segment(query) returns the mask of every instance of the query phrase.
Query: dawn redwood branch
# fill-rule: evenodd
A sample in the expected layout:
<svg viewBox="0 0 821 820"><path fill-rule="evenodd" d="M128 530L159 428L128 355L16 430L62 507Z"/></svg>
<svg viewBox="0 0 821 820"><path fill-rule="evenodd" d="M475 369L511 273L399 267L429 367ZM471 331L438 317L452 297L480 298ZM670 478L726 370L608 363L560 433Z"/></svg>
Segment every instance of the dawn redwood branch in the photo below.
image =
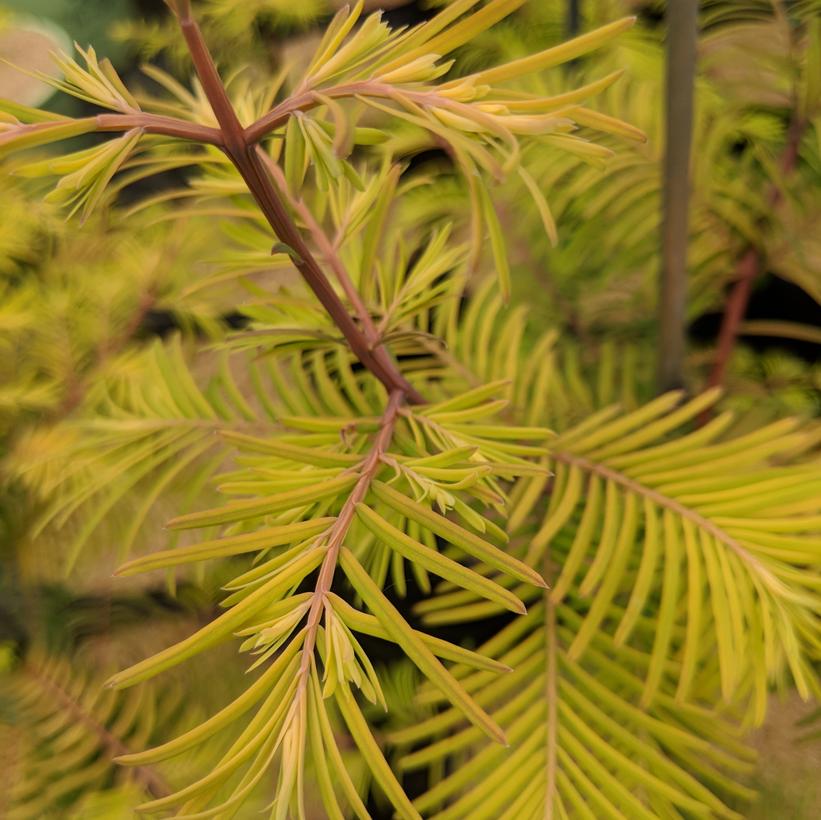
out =
<svg viewBox="0 0 821 820"><path fill-rule="evenodd" d="M424 403L424 399L404 378L395 366L389 362L373 348L364 334L350 315L331 284L321 269L274 189L255 151L250 150L234 160L236 165L276 235L289 249L292 261L345 337L355 355L383 384L389 391L400 389L407 394L409 401L416 403Z"/></svg>
<svg viewBox="0 0 821 820"><path fill-rule="evenodd" d="M35 134L62 125L72 123L88 126L87 131L106 132L127 132L138 128L145 133L161 135L223 147L221 130L212 127L172 117L134 110L129 113L105 113L77 119L64 118L33 123L20 124L4 130L0 134L0 148L5 143L12 142L23 136Z"/></svg>
<svg viewBox="0 0 821 820"><path fill-rule="evenodd" d="M354 308L362 326L362 331L370 354L376 364L388 373L399 372L396 364L385 347L381 343L381 334L374 324L371 316L361 297L349 276L346 269L333 244L317 222L305 204L300 200L292 204L305 222L308 229L335 275ZM262 164L283 197L292 200L287 191L287 183L279 167L259 146L254 146L254 154ZM393 386L402 390L414 404L422 399L403 378L401 382Z"/></svg>
<svg viewBox="0 0 821 820"><path fill-rule="evenodd" d="M254 151L264 165L283 198L287 199L302 219L353 307L361 324L366 339L375 359L389 369L397 367L389 352L381 343L381 333L374 323L370 313L351 279L335 245L325 233L303 201L295 199L289 195L287 182L282 171L274 160L257 145Z"/></svg>
<svg viewBox="0 0 821 820"><path fill-rule="evenodd" d="M246 140L250 143L258 143L271 132L285 125L290 117L297 112L303 112L322 105L313 92L303 92L284 100L267 113L258 119L245 129ZM337 93L325 95L330 97L343 96ZM323 89L323 94L327 93Z"/></svg>
<svg viewBox="0 0 821 820"><path fill-rule="evenodd" d="M318 631L325 608L327 595L331 590L340 552L353 520L358 503L363 502L382 464L382 460L390 446L399 412L405 397L401 389L392 392L380 423L380 428L372 447L361 467L359 477L330 530L327 537L327 551L323 560L312 596L305 628L305 635L300 668L300 688L304 689L310 669Z"/></svg>
<svg viewBox="0 0 821 820"><path fill-rule="evenodd" d="M287 246L293 263L346 339L352 351L364 366L378 378L390 393L399 390L413 403L424 403L424 398L407 382L391 359L385 353L374 350L363 332L352 318L311 252L279 196L253 144L248 138L232 105L198 25L191 15L186 3L178 18L196 71L222 132L222 148L238 170L278 239Z"/></svg>
<svg viewBox="0 0 821 820"><path fill-rule="evenodd" d="M758 277L760 269L760 259L758 250L751 246L745 252L737 264L733 277L734 283L726 300L720 328L717 340L713 366L707 381L708 387L718 386L723 383L731 356L734 349L741 323L745 316L754 280ZM704 418L710 418L707 413Z"/></svg>
<svg viewBox="0 0 821 820"><path fill-rule="evenodd" d="M248 143L257 143L271 132L283 126L294 113L307 111L322 104L316 94L312 91L306 91L283 100L270 111L258 119L245 129L244 134ZM370 82L359 82L321 90L322 95L332 98L350 96L369 91Z"/></svg>
<svg viewBox="0 0 821 820"><path fill-rule="evenodd" d="M225 149L231 157L244 153L248 147L243 134L243 129L218 72L198 25L191 15L190 8L185 16L180 16L180 26L196 71L221 130Z"/></svg>

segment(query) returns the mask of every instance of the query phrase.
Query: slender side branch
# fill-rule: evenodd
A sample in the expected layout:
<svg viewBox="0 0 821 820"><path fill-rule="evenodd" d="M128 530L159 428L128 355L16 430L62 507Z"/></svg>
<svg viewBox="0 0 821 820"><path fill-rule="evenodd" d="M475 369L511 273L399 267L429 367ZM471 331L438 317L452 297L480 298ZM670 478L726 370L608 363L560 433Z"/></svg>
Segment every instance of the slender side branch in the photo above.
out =
<svg viewBox="0 0 821 820"><path fill-rule="evenodd" d="M375 351L369 340L350 315L309 249L296 225L281 200L254 146L249 140L237 117L197 23L189 14L180 15L180 23L199 78L222 131L223 149L236 167L279 240L289 248L292 261L346 339L353 352L364 366L380 380L389 392L400 390L412 403L424 403L424 398L409 384L389 357L382 352Z"/></svg>
<svg viewBox="0 0 821 820"><path fill-rule="evenodd" d="M304 112L323 105L322 98L313 90L303 92L284 100L245 129L244 134L248 143L257 143L270 133L286 124L289 118L296 112ZM333 99L362 96L396 100L396 88L377 79L348 83L321 89L321 96ZM453 101L448 98L430 91L422 92L404 91L405 96L421 103L434 103L444 106L452 105Z"/></svg>
<svg viewBox="0 0 821 820"><path fill-rule="evenodd" d="M317 634L326 603L326 596L330 592L337 565L339 553L354 517L357 505L364 500L387 452L391 442L404 395L400 389L391 393L388 404L382 418L380 428L372 448L362 466L359 479L345 502L328 535L328 548L322 563L307 618L300 670L300 687L304 687L310 670Z"/></svg>
<svg viewBox="0 0 821 820"><path fill-rule="evenodd" d="M307 91L284 100L245 129L244 134L246 139L249 144L257 143L270 133L286 124L289 118L298 111L307 111L322 104L313 91ZM370 82L361 82L322 90L323 95L333 98L345 96L352 96L359 93L366 93L370 88Z"/></svg>
<svg viewBox="0 0 821 820"><path fill-rule="evenodd" d="M113 132L128 131L135 128L140 128L147 133L163 135L223 147L223 142L221 130L212 127L172 117L142 112L136 112L132 114L100 114L96 116L97 130L101 132Z"/></svg>
<svg viewBox="0 0 821 820"><path fill-rule="evenodd" d="M197 23L190 15L190 8L187 15L180 17L180 26L198 76L203 85L203 89L221 129L225 148L231 158L245 152L247 146L241 125Z"/></svg>
<svg viewBox="0 0 821 820"><path fill-rule="evenodd" d="M760 261L758 249L752 247L747 249L737 264L734 276L734 283L726 302L718 337L713 366L707 381L708 387L714 387L723 383L737 338L740 325L744 318L754 282L759 275ZM711 414L707 410L702 416L702 421L708 420Z"/></svg>
<svg viewBox="0 0 821 820"><path fill-rule="evenodd" d="M722 385L738 337L741 325L745 317L754 282L761 273L761 254L757 248L749 247L738 262L733 279L734 283L727 299L718 338L713 367L708 378L708 387ZM781 157L780 167L785 176L793 171L797 162L800 142L806 125L796 114L791 121L784 150ZM768 195L768 203L771 209L777 206L782 197L780 186L773 184ZM701 418L702 422L706 421L710 414L704 413Z"/></svg>

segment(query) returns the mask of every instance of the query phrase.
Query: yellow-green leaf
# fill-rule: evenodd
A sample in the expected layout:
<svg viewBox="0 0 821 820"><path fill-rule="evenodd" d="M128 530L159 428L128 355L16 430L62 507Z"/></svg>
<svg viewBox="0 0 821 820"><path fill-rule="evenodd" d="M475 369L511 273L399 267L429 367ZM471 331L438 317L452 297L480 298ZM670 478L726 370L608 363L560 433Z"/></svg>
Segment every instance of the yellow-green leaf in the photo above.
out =
<svg viewBox="0 0 821 820"><path fill-rule="evenodd" d="M370 487L375 497L404 516L419 523L474 557L522 581L541 587L547 586L540 574L521 561L507 554L498 548L448 519L417 503L382 482L374 481Z"/></svg>
<svg viewBox="0 0 821 820"><path fill-rule="evenodd" d="M210 510L188 514L171 520L167 525L169 529L187 529L225 524L245 520L291 509L312 503L318 500L343 494L346 490L351 489L356 482L356 476L344 475L337 478L311 486L298 488L294 490L260 498L256 498L239 501Z"/></svg>
<svg viewBox="0 0 821 820"><path fill-rule="evenodd" d="M357 507L357 515L367 528L382 541L408 560L419 564L429 571L464 588L472 591L487 599L495 601L511 611L524 614L526 609L523 603L513 594L489 579L414 540L388 522L378 514L361 502Z"/></svg>
<svg viewBox="0 0 821 820"><path fill-rule="evenodd" d="M417 636L398 611L388 600L349 550L344 546L340 552L340 564L355 590L379 620L389 635L403 650L433 684L437 686L453 705L459 708L472 723L480 728L492 739L502 744L506 743L503 732L479 705L474 701Z"/></svg>

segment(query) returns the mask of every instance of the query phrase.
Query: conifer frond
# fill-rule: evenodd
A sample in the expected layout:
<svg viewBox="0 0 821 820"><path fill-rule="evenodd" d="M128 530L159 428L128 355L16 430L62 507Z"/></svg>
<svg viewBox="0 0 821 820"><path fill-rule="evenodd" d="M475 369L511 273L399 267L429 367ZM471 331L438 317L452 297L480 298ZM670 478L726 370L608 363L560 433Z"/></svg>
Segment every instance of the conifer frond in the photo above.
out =
<svg viewBox="0 0 821 820"><path fill-rule="evenodd" d="M154 67L145 71L166 95L132 95L90 48L83 68L63 58L61 90L113 112L76 120L3 102L0 152L23 151L93 131L120 134L95 147L18 166L28 177L62 176L51 199L85 214L156 173L195 168L184 190L168 188L130 208L136 239L108 260L148 273L125 286L96 277L59 289L62 311L41 309L41 286L3 280L1 320L25 363L5 399L51 408L53 423L19 433L3 468L44 509L29 539L57 545L60 569L87 579L116 551L120 578L159 571L169 578L214 567L224 591L219 613L186 636L111 676L104 691L79 663L56 666L23 686L13 710L31 721L38 754L53 746L77 766L59 788L111 782L111 758L138 773L144 812L187 817L234 816L275 783L272 818L306 817L315 791L328 817L368 816L363 784L386 797L398 817L737 816L751 759L740 738L744 728L763 720L769 687L793 682L803 696L817 695L819 519L818 428L787 419L749 431L725 412L700 428L695 422L719 395L645 397L637 361L616 366L614 348L604 344L592 386L581 364L597 314L614 312L609 278L584 315L567 316L581 344L535 332L526 307L505 308L521 266L540 264L513 254L516 231L538 230L556 243L558 218L586 223L557 254L568 266L583 254L598 278L617 244L636 280L649 265L658 186L654 148L637 148L600 170L620 141L645 135L613 112L655 131L655 105L621 103L621 61L651 75L662 53L651 35L637 35L614 54L589 60L592 74L572 89L554 68L607 45L635 23L627 17L550 48L493 50L491 64L469 68L457 50L524 5L522 0L454 0L421 25L395 30L361 3L340 9L295 83L286 71L260 82L239 70L224 84L187 0L170 1L198 74L189 87ZM715 271L766 227L784 244L779 273L815 290L794 252L811 222L791 187L777 216L747 181L728 174L697 207L694 286L701 310L722 283ZM163 711L160 675L226 643L239 649L250 674L208 719L182 728ZM738 97L731 129L711 106L704 120L704 155L712 158L741 138L769 147L783 137L780 124ZM376 715L391 706L391 686L368 652L371 638L389 642L422 684L385 736L401 753L399 767L390 765ZM729 34L714 6L706 59L713 88L733 86L715 44L783 43L783 22L768 14ZM428 633L399 608L414 584L426 596L414 607L422 626L508 619L479 652ZM817 110L818 30L802 22L795 96L808 123ZM149 782L154 765L217 744L219 760L169 789ZM170 308L185 331L166 342L136 343L143 321L157 305ZM208 17L244 28L275 5L267 2L208 4ZM166 263L165 249L190 239L214 264L205 273ZM66 320L78 305L111 316L100 332ZM403 772L427 769L429 791L412 801L401 783ZM755 179L779 180L765 149L748 162ZM44 766L36 765L21 795L37 812ZM228 333L206 293L233 294ZM431 148L443 158L412 168L408 160ZM752 89L783 108L783 87ZM817 145L795 145L816 171ZM482 267L495 271L497 283L476 284ZM599 243L597 219L618 226ZM57 388L80 365L62 402ZM109 249L87 246L83 263Z"/></svg>
<svg viewBox="0 0 821 820"><path fill-rule="evenodd" d="M239 406L231 399L237 388L227 366L211 383L211 396L206 396L195 383L183 356L178 338L166 348L158 343L148 350L137 367L127 370L125 379L112 378L95 399L102 419L75 418L50 431L36 431L21 439L6 461L6 470L46 502L33 534L56 529L66 543L64 571L70 572L88 542L102 524L115 516L121 521L131 520L124 531L118 527L119 560L130 551L155 503L184 484L188 490L180 498L188 504L203 490L220 461L221 440L214 433L223 427L246 423L256 417L243 399Z"/></svg>
<svg viewBox="0 0 821 820"><path fill-rule="evenodd" d="M395 642L420 670L465 717L494 740L504 740L498 728L439 661L436 655L500 673L504 666L413 630L382 591L387 571L404 587L407 562L427 585L429 572L519 613L525 610L510 592L439 551L434 535L476 560L489 564L523 584L542 586L541 576L496 545L505 540L502 530L468 505L472 500L498 508L505 499L496 475L511 476L531 469L524 457L539 448L509 443L518 438L544 440L547 430L495 427L481 422L498 411L498 402L486 401L493 387L417 414L402 408L400 396L392 395L381 418L363 417L329 381L325 396L335 395L335 416L279 416L284 432L272 438L230 433L225 438L240 450L239 466L220 486L221 492L243 497L211 509L178 517L167 524L172 529L220 527L224 537L138 559L120 569L125 574L194 561L255 552L254 566L226 585L225 613L188 638L114 676L109 684L119 689L146 680L238 632L245 639L241 648L257 656L250 668L268 664L259 682L198 729L160 749L129 757L128 763L157 759L200 743L261 702L246 730L213 773L177 793L145 805L148 812L178 806L184 814L214 804L219 787L244 771L227 798L213 809L223 811L239 803L272 763L279 766L278 810L283 814L303 800L303 780L309 745L328 811L340 812L332 780L320 760L340 754L327 746L337 743L323 730L337 709L377 781L402 816L416 816L368 730L350 684L372 702L383 702L378 677L353 633L373 634ZM357 611L329 591L338 566L370 613ZM313 592L293 594L317 570ZM463 519L464 526L441 515L450 509Z"/></svg>
<svg viewBox="0 0 821 820"><path fill-rule="evenodd" d="M755 756L745 746L737 726L702 706L680 702L669 692L660 693L650 706L642 701L647 671L653 662L650 652L617 644L605 633L597 634L581 659L569 653L584 624L574 605L552 603L548 590L541 601L532 604L527 615L517 619L480 648L514 667L514 672L498 680L460 666L453 670L468 691L505 728L510 748L489 745L446 704L431 717L393 731L389 739L400 749L399 768L405 772L439 768L446 759L456 764L413 804L422 816L448 818L510 818L545 816L600 816L655 817L680 814L733 818L743 817L730 807L753 797L753 792L737 783L752 771ZM441 703L438 694L424 688L418 698L427 705ZM570 538L564 533L559 541L568 549Z"/></svg>
<svg viewBox="0 0 821 820"><path fill-rule="evenodd" d="M559 431L542 464L553 476L522 477L511 494L509 532L526 540L522 551L530 565L539 565L561 532L575 533L569 552L555 561L560 569L551 579L554 604L576 593L588 608L584 629L569 650L572 657L582 657L590 637L604 631L628 645L640 614L657 601L667 619L665 633L657 633L644 699L650 704L662 678L665 659L676 656L683 664L680 678L673 678L680 699L687 700L696 674L713 654L718 662L718 683L723 699L748 702L748 720L763 721L768 681L778 679L787 668L805 698L816 692L817 682L809 664L818 634L818 588L811 571L820 551L816 535L819 507L818 459L819 430L786 418L750 432L732 435L733 413L726 411L696 430L691 423L719 398L714 390L683 403L681 394L670 393L624 413L610 398L581 420L568 418L564 402L573 391L551 333L536 340L529 366L514 368L511 395L523 421L548 423ZM473 366L477 381L492 378L504 370L505 362L487 357L483 335L509 336L512 326L521 334L521 320L513 316L502 319L499 299L486 291L473 300L465 320L466 334L452 341L466 364Z"/></svg>
<svg viewBox="0 0 821 820"><path fill-rule="evenodd" d="M139 110L139 104L125 86L108 59L98 60L95 50L90 46L85 50L75 43L76 50L83 59L84 67L68 55L61 53L54 58L62 78L58 79L44 73L38 72L34 75L42 81L65 93L95 105L124 113L131 113Z"/></svg>
<svg viewBox="0 0 821 820"><path fill-rule="evenodd" d="M28 176L38 176L44 174L59 174L62 178L47 199L64 206L70 206L69 216L73 215L82 208L83 218L87 218L101 198L108 184L136 149L141 136L140 129L135 129L118 138L93 148L83 150L56 160L29 164L19 171Z"/></svg>
<svg viewBox="0 0 821 820"><path fill-rule="evenodd" d="M474 295L460 328L450 334L446 362L454 350L467 367L457 375L469 385L502 374L511 375L512 418L555 425L557 432L540 464L551 473L521 477L510 493L508 528L514 553L542 571L552 587L538 596L517 585L503 584L528 604L528 614L507 626L483 648L515 670L500 680L456 667L455 673L468 690L507 732L510 750L486 745L453 709L444 707L420 723L395 730L390 738L401 750L400 768L440 770L446 760L459 764L413 803L423 816L468 817L571 816L588 811L652 817L680 811L738 818L733 806L752 798L743 781L752 761L741 739L742 728L763 721L769 688L790 676L805 698L819 696L814 667L819 637L819 595L812 567L818 563L818 430L787 419L747 434L728 435L733 415L727 411L702 428L691 428L692 420L719 397L715 391L685 402L672 393L625 412L612 404L613 370L591 389L568 367L553 333L536 339L530 356L516 364L488 354L485 338L519 339L526 332L520 316L503 314L499 298L488 288ZM443 583L434 597L417 605L418 614L431 625L463 623L501 613L499 605ZM698 704L718 701L734 705L742 718L711 711ZM574 393L591 406L578 421L566 405ZM431 687L422 687L419 704L442 703Z"/></svg>
<svg viewBox="0 0 821 820"><path fill-rule="evenodd" d="M139 749L162 735L157 728L180 722L181 691L169 687L161 694L149 687L121 694L101 689L102 676L54 653L34 649L28 651L25 660L3 671L0 677L0 702L3 717L0 721L6 784L0 802L4 817L20 820L39 818L56 812L73 813L80 799L89 793L114 794L119 789L130 790L130 796L162 795L169 789L161 773L149 767L125 770L115 764L115 758L133 749ZM58 757L61 766L53 766Z"/></svg>

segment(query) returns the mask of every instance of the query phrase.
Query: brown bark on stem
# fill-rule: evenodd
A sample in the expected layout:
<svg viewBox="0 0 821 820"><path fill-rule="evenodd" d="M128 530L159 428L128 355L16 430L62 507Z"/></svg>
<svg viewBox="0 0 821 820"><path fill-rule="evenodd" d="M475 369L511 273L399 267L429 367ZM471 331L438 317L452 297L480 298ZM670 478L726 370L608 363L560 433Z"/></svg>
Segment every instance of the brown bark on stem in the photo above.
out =
<svg viewBox="0 0 821 820"><path fill-rule="evenodd" d="M718 336L713 367L706 382L710 388L723 383L728 365L736 342L740 325L745 315L751 293L754 280L759 276L760 258L756 248L748 248L739 261L734 274L734 283L727 299ZM704 419L710 418L708 413Z"/></svg>
<svg viewBox="0 0 821 820"><path fill-rule="evenodd" d="M322 563L308 613L300 670L300 687L304 687L312 660L318 631L326 603L326 596L330 592L338 561L339 554L354 518L357 505L364 500L388 450L392 440L396 421L405 396L400 389L391 393L388 404L382 417L380 428L371 450L362 466L359 478L350 495L345 502L328 535L328 548Z"/></svg>
<svg viewBox="0 0 821 820"><path fill-rule="evenodd" d="M284 173L271 157L257 145L256 153L265 166L283 198L287 199L293 210L299 215L336 278L357 314L370 345L374 348L379 344L379 334L367 309L351 279L336 249L303 200L290 197Z"/></svg>
<svg viewBox="0 0 821 820"><path fill-rule="evenodd" d="M117 132L140 128L146 133L163 135L222 147L222 135L219 129L197 123L190 122L177 118L143 112L135 112L131 114L100 114L96 116L97 131L106 132Z"/></svg>
<svg viewBox="0 0 821 820"><path fill-rule="evenodd" d="M325 233L308 208L302 200L294 201L289 194L284 174L274 160L258 146L254 146L256 155L265 167L282 197L289 201L292 208L299 214L356 313L368 345L377 361L388 370L396 369L397 365L381 342L381 335L345 267L333 243ZM408 385L402 390L407 391Z"/></svg>
<svg viewBox="0 0 821 820"><path fill-rule="evenodd" d="M346 339L353 352L364 366L376 376L390 393L400 390L411 403L424 403L424 398L410 385L384 350L376 349L350 315L309 249L297 227L281 200L260 158L237 117L197 23L188 15L180 15L180 24L198 76L221 129L223 150L236 167L278 239L289 248L292 261Z"/></svg>

